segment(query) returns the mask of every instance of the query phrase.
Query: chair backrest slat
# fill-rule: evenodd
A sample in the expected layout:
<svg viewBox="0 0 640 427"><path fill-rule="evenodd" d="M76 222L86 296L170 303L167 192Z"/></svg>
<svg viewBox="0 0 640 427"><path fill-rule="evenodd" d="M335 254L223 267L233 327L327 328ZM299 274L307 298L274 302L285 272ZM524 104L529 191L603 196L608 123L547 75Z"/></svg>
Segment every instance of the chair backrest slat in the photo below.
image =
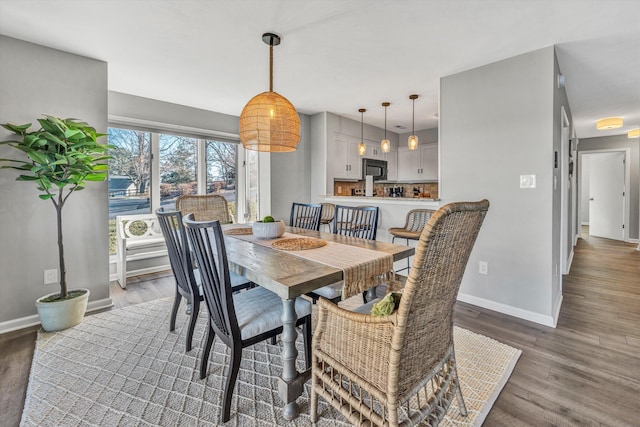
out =
<svg viewBox="0 0 640 427"><path fill-rule="evenodd" d="M193 249L200 271L205 302L209 311L210 323L219 337L229 345L234 341L240 342L241 338L240 332L233 303L233 298L226 249L220 221L195 221L193 213L185 216L184 221L186 232Z"/></svg>
<svg viewBox="0 0 640 427"><path fill-rule="evenodd" d="M378 215L379 211L378 207L370 206L365 206L353 207L336 205L333 226L333 233L343 235L362 238L370 240L376 240L377 231Z"/></svg>
<svg viewBox="0 0 640 427"><path fill-rule="evenodd" d="M290 217L290 226L312 230L319 230L320 226L320 221L322 209L322 205L318 204L309 204L295 203L295 201L292 205Z"/></svg>
<svg viewBox="0 0 640 427"><path fill-rule="evenodd" d="M161 207L155 212L161 229L166 242L170 263L179 291L183 296L192 301L192 298L199 298L199 292L196 281L194 276L193 265L185 230L183 225L181 212L177 211L165 211Z"/></svg>

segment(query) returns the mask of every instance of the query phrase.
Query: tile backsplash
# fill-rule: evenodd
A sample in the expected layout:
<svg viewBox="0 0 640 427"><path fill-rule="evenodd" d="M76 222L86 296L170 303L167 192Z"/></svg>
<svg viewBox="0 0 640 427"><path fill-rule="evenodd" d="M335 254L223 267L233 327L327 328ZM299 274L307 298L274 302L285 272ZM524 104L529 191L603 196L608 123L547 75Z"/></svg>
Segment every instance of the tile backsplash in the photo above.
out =
<svg viewBox="0 0 640 427"><path fill-rule="evenodd" d="M438 183L413 183L391 184L384 184L374 183L373 194L378 197L390 197L391 189L402 187L405 198L420 197L438 199ZM353 196L351 195L361 196L365 196L365 185L364 181L353 182L339 181L334 181L334 195L341 196Z"/></svg>

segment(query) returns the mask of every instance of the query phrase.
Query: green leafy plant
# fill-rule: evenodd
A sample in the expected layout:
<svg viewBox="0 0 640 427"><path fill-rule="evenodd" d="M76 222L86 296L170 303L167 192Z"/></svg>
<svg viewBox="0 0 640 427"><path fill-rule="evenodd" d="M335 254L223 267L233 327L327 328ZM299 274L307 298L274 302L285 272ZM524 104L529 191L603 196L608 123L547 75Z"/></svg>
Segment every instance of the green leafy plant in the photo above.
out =
<svg viewBox="0 0 640 427"><path fill-rule="evenodd" d="M98 138L107 135L99 133L85 122L71 118L62 119L51 116L38 119L41 129L34 131L28 131L33 124L15 125L8 123L1 126L14 133L11 140L0 142L20 150L27 156L26 160L0 158L0 168L8 168L20 171L17 181L30 181L35 183L42 194L38 196L43 200L51 200L56 210L60 280L60 293L58 299L68 299L62 228L62 210L70 195L85 188L87 181L104 181L107 176L107 164L103 162L110 157L104 154L112 147L97 142Z"/></svg>

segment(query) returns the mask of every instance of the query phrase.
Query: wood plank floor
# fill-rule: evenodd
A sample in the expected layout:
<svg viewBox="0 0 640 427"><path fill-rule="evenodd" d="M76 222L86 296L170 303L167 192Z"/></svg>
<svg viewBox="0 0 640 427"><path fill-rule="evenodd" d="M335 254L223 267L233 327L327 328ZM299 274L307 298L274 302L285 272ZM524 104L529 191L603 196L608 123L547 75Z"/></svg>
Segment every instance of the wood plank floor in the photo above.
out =
<svg viewBox="0 0 640 427"><path fill-rule="evenodd" d="M637 409L640 405L640 253L636 249L637 245L586 236L576 246L570 274L564 277L563 290L564 299L557 328L546 327L463 303L456 305L455 324L518 348L523 351L513 373L485 421L486 426L640 426L640 419ZM22 412L36 335L35 327L25 330L0 335L0 426L17 426ZM173 295L173 279L170 274L160 273L130 280L127 290L122 290L116 283L111 283L111 295L116 308Z"/></svg>

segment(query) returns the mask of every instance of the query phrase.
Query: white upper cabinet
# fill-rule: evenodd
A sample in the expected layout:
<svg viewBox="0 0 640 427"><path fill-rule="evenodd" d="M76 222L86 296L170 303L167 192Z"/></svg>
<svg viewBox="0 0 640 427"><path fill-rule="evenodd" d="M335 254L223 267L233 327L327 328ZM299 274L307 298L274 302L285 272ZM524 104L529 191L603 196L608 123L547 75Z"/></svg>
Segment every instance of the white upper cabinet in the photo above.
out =
<svg viewBox="0 0 640 427"><path fill-rule="evenodd" d="M365 143L365 144L367 148L364 157L369 158L382 160L386 160L384 156L384 153L382 152L380 144L369 143Z"/></svg>
<svg viewBox="0 0 640 427"><path fill-rule="evenodd" d="M438 180L438 144L423 144L418 147L418 150L412 151L406 147L398 148L398 166L397 181L423 181L428 180L433 181Z"/></svg>
<svg viewBox="0 0 640 427"><path fill-rule="evenodd" d="M358 153L358 149L359 141L353 140L343 134L334 133L333 137L329 142L327 156L327 169L329 177L336 179L362 179L362 157Z"/></svg>

